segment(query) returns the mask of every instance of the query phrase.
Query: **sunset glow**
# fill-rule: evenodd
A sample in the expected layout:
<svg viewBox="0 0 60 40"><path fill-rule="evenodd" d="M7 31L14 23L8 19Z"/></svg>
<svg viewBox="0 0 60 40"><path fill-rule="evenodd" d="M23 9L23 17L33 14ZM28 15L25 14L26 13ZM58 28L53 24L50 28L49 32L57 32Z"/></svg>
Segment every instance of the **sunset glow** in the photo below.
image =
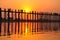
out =
<svg viewBox="0 0 60 40"><path fill-rule="evenodd" d="M30 6L29 5L27 6L22 6L22 8L25 12L29 12L32 11Z"/></svg>
<svg viewBox="0 0 60 40"><path fill-rule="evenodd" d="M60 40L60 0L0 0L0 40Z"/></svg>
<svg viewBox="0 0 60 40"><path fill-rule="evenodd" d="M32 11L37 11L40 12L38 11L45 12L59 12L60 14L60 7L59 3L60 5L60 0L0 0L0 7L5 8L20 9L23 9L27 11L25 12L27 12L31 11L32 8Z"/></svg>
<svg viewBox="0 0 60 40"><path fill-rule="evenodd" d="M31 11L30 8L25 8L25 10L24 8L25 12L30 12Z"/></svg>

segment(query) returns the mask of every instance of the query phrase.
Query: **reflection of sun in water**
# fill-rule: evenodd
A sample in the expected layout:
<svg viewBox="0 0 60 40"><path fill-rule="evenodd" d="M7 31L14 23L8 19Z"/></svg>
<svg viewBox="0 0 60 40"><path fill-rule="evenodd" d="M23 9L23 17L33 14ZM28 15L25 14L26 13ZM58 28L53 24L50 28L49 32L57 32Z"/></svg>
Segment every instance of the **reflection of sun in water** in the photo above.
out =
<svg viewBox="0 0 60 40"><path fill-rule="evenodd" d="M29 34L30 32L30 30L27 26L25 30L25 35Z"/></svg>
<svg viewBox="0 0 60 40"><path fill-rule="evenodd" d="M28 34L29 33L29 29L26 27L25 33Z"/></svg>
<svg viewBox="0 0 60 40"><path fill-rule="evenodd" d="M28 28L26 28L26 33L28 33Z"/></svg>

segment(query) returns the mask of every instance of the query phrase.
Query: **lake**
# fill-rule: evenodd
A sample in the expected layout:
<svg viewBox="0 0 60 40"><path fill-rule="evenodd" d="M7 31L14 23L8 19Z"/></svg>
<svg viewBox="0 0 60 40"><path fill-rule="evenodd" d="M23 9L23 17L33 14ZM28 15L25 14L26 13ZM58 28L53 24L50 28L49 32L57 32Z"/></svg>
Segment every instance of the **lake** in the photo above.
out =
<svg viewBox="0 0 60 40"><path fill-rule="evenodd" d="M1 22L0 25L0 39L3 40L60 40L60 23L58 22Z"/></svg>

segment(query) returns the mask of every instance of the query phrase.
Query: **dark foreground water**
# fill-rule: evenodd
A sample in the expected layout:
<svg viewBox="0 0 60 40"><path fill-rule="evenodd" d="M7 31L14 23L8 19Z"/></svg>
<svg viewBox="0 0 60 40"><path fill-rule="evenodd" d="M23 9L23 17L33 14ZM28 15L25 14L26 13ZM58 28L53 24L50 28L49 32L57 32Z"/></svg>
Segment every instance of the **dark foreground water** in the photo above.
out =
<svg viewBox="0 0 60 40"><path fill-rule="evenodd" d="M0 35L0 40L60 40L60 23L58 22L52 22L48 23L44 22L46 23L42 22L44 23L40 22L1 22L0 25L0 33L1 37Z"/></svg>

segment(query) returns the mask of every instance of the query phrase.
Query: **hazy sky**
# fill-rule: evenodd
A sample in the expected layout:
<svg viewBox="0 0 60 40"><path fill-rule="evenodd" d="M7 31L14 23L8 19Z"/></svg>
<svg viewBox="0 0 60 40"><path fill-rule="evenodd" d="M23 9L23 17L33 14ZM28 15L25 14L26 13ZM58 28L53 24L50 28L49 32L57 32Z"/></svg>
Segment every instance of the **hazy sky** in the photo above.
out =
<svg viewBox="0 0 60 40"><path fill-rule="evenodd" d="M0 0L0 7L5 8L20 9L22 9L26 8L24 9L29 8L31 10L35 10L33 11L37 10L35 11L48 12L59 12L60 14L60 0Z"/></svg>

